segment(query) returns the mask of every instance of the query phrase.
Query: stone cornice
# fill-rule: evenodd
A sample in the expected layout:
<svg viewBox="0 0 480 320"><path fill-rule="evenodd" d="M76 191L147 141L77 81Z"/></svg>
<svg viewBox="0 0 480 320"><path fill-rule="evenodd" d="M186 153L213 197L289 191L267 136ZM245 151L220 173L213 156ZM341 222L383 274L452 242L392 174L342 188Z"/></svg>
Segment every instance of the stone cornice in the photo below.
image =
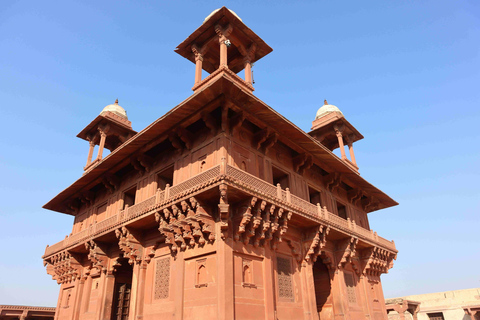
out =
<svg viewBox="0 0 480 320"><path fill-rule="evenodd" d="M261 179L229 165L225 165L223 170L220 164L181 183L157 192L155 195L139 203L125 209L113 216L93 225L89 228L74 234L51 246L47 246L43 259L48 259L54 254L63 250L68 249L95 238L150 215L179 201L184 200L217 186L222 183L251 195L260 197L279 207L281 207L295 215L298 215L315 223L321 224L348 235L354 236L365 243L382 248L393 254L397 253L394 243L378 236L376 232L362 228L349 219L346 220L330 212L326 209L312 204L292 194L287 190L283 190Z"/></svg>

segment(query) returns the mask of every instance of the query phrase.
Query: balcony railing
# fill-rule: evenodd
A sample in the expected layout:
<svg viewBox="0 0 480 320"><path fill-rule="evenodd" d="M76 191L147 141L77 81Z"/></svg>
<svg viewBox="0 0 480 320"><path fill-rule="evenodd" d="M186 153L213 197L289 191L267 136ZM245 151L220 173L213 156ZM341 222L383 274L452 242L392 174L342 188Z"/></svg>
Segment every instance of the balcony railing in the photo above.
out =
<svg viewBox="0 0 480 320"><path fill-rule="evenodd" d="M166 205L180 198L188 196L201 189L216 182L221 178L232 183L238 187L267 198L275 202L279 202L306 217L366 240L378 243L391 250L396 250L393 242L378 236L376 232L363 228L350 219L346 220L297 196L291 194L288 188L284 190L233 166L225 165L225 169L221 173L221 164L214 167L172 187L168 187L163 190L158 190L155 195L139 203L120 211L116 214L81 231L66 237L65 239L51 246L46 246L45 257L86 240L91 237L110 231L132 220L148 214L155 208Z"/></svg>

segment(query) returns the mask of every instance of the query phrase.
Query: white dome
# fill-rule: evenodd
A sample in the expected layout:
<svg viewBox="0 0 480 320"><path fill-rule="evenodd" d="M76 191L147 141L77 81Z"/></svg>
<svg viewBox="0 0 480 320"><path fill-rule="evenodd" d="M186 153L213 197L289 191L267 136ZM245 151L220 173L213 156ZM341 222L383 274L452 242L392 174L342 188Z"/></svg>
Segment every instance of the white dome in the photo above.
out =
<svg viewBox="0 0 480 320"><path fill-rule="evenodd" d="M343 113L341 112L339 108L334 105L332 105L328 104L326 100L324 102L325 104L320 108L318 110L316 114L315 120L320 118L324 116L333 112L339 113L343 118Z"/></svg>
<svg viewBox="0 0 480 320"><path fill-rule="evenodd" d="M103 115L106 111L111 112L115 114L128 120L127 114L126 111L122 107L118 105L118 99L117 99L114 104L107 105L102 111L99 115Z"/></svg>
<svg viewBox="0 0 480 320"><path fill-rule="evenodd" d="M204 23L212 16L222 8L219 8L213 11L204 19L203 23ZM241 21L243 22L243 20L232 10L228 9L233 15Z"/></svg>

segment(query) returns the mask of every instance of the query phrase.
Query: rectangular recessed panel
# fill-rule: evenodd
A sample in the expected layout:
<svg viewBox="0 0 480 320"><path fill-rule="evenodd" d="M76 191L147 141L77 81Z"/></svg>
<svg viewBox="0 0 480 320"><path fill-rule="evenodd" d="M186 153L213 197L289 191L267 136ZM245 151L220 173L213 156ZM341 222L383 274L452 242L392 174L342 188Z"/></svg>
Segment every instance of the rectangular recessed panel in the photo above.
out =
<svg viewBox="0 0 480 320"><path fill-rule="evenodd" d="M277 257L277 269L278 277L279 297L284 298L293 299L294 297L293 291L291 263L290 259Z"/></svg>
<svg viewBox="0 0 480 320"><path fill-rule="evenodd" d="M170 256L162 259L158 259L156 263L155 288L155 292L154 297L156 299L163 299L168 298L169 294L170 267Z"/></svg>

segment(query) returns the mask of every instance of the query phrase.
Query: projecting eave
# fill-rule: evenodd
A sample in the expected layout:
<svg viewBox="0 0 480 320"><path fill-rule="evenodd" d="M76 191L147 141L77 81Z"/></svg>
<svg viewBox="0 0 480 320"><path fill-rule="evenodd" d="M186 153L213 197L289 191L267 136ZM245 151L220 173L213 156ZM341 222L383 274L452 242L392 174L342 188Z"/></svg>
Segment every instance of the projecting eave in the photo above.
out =
<svg viewBox="0 0 480 320"><path fill-rule="evenodd" d="M103 175L108 172L114 173L129 163L131 155L141 150L152 141L164 135L166 139L169 132L179 124L185 122L192 123L200 118L200 110L218 97L224 95L225 99L231 101L237 106L241 106L247 117L251 122L262 127L269 125L279 134L279 140L294 150L300 153L305 152L313 156L314 161L330 172L336 172L341 173L342 181L348 184L352 187L361 189L369 196L374 197L378 202L377 210L397 205L395 201L365 180L328 149L295 125L238 84L238 76L223 71L209 83L124 143L107 156L101 162L71 185L45 204L43 208L63 213L75 215L67 210L66 203L73 197L81 194L101 182Z"/></svg>

